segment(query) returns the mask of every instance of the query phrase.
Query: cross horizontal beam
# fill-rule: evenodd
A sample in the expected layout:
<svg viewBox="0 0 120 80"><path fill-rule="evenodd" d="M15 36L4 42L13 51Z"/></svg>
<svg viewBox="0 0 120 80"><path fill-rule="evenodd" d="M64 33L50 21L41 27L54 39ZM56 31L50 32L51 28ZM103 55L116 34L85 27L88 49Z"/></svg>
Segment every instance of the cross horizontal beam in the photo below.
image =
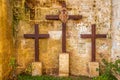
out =
<svg viewBox="0 0 120 80"><path fill-rule="evenodd" d="M46 15L46 19L49 20L59 20L59 15ZM69 19L76 20L82 19L82 16L80 15L69 15L69 18L67 19L71 20Z"/></svg>
<svg viewBox="0 0 120 80"><path fill-rule="evenodd" d="M82 15L69 15L69 18L67 19L78 20L82 19Z"/></svg>
<svg viewBox="0 0 120 80"><path fill-rule="evenodd" d="M46 19L49 20L59 20L59 15L46 15Z"/></svg>
<svg viewBox="0 0 120 80"><path fill-rule="evenodd" d="M108 36L105 34L97 34L96 33L95 38L106 38ZM90 34L81 34L81 38L92 38L92 35Z"/></svg>
<svg viewBox="0 0 120 80"><path fill-rule="evenodd" d="M34 34L24 34L25 39L26 38L27 38L31 39L29 38L34 39L36 38L36 35ZM49 34L39 34L38 36L39 40L41 38L49 38L50 37Z"/></svg>

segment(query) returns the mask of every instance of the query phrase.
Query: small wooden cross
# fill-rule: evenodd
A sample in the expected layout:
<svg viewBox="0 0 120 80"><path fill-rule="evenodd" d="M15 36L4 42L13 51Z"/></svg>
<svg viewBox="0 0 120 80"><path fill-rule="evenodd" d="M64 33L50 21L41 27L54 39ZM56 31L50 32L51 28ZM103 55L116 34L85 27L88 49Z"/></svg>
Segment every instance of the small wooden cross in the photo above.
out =
<svg viewBox="0 0 120 80"><path fill-rule="evenodd" d="M92 44L91 42L92 48L92 62L95 62L96 60L96 38L106 38L108 36L105 34L96 34L96 25L94 23L92 26L92 34L81 34L81 38L86 38L84 39L89 38L91 38Z"/></svg>
<svg viewBox="0 0 120 80"><path fill-rule="evenodd" d="M63 0L62 5L62 9L59 15L46 15L46 19L49 20L61 20L62 24L62 52L65 53L66 53L66 24L69 19L76 20L78 20L82 18L82 16L80 15L68 15L68 13L66 8L66 4Z"/></svg>
<svg viewBox="0 0 120 80"><path fill-rule="evenodd" d="M38 62L39 60L39 39L42 39L49 38L49 34L39 34L39 27L38 26L40 25L36 24L35 25L35 34L24 34L24 37L28 39L33 38L31 39L35 39L35 61Z"/></svg>

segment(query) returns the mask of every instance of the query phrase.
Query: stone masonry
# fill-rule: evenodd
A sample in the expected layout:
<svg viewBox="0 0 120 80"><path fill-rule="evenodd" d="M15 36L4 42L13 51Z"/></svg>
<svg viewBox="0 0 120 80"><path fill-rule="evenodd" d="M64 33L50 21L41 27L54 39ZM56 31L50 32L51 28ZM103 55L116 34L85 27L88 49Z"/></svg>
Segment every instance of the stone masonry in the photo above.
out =
<svg viewBox="0 0 120 80"><path fill-rule="evenodd" d="M68 12L68 14L77 15L82 15L83 19L75 21L73 20L69 20L67 24L67 34L66 32L67 38L67 53L69 53L69 74L78 76L81 75L85 76L98 75L98 74L92 67L98 68L101 64L99 64L95 63L96 66L91 65L91 40L89 39L82 39L79 34L91 34L91 24L95 23L97 25L96 30L97 30L96 34L107 34L107 38L105 39L97 39L96 42L96 62L101 63L101 60L105 58L109 61L112 59L113 61L116 59L120 58L120 21L119 23L120 17L120 0L66 0L33 0L33 4L37 4L29 8L25 8L25 1L28 1L26 0L14 0L14 6L19 12L20 10L21 19L18 25L15 29L15 31L13 31L12 22L12 7L10 4L10 0L0 0L0 8L1 6L0 13L0 80L7 80L7 77L10 71L10 65L9 67L10 57L15 53L16 53L16 57L18 65L19 65L17 69L20 71L24 70L30 63L32 66L32 62L34 62L34 39L26 39L24 38L24 34L33 34L34 32L34 24L37 23L39 24L39 28L40 34L50 34L50 38L48 39L40 39L39 42L39 51L40 49L39 56L40 62L41 62L39 66L40 70L42 68L39 72L39 74L47 74L54 75L58 74L59 68L59 56L62 52L61 39L62 37L61 32L62 28L61 23L60 21L52 20L52 21L44 19L46 15L57 15L61 9L61 1L66 1ZM13 35L13 32L16 32L15 37L14 39ZM15 48L13 45L13 40L15 41ZM90 68L88 67L93 66ZM95 72L92 74L90 73ZM42 62L42 67L41 65Z"/></svg>
<svg viewBox="0 0 120 80"><path fill-rule="evenodd" d="M111 45L112 47L111 40L111 36L110 38L111 30L111 0L73 0L63 0L66 1L68 12L68 14L76 15L78 14L83 16L83 19L77 21L69 20L67 24L67 50L70 56L70 66L69 64L70 70L70 74L73 75L80 75L89 76L88 64L91 60L91 40L89 39L84 39L80 38L80 34L91 34L91 24L95 23L97 25L96 30L97 28L97 34L108 34L108 37L105 39L97 39L96 47L97 49L96 56L97 62L102 62L100 61L104 58L108 60L110 60L111 50ZM16 50L17 56L17 60L20 69L22 68L26 68L26 66L30 63L34 61L34 40L29 39L25 39L23 35L26 34L33 34L34 32L34 23L38 23L39 24L39 28L40 34L46 34L50 33L51 38L47 39L40 39L39 42L40 55L39 56L40 62L42 62L43 69L43 73L46 74L53 74L58 73L59 67L59 55L62 51L61 42L61 32L60 32L62 27L60 21L52 20L52 21L44 19L46 15L54 15L59 14L59 10L61 9L61 3L60 5L61 0L37 0L37 3L34 9L35 9L35 13L34 20L30 18L30 12L29 10L24 13L23 18L24 19L19 22L18 28L16 30L18 31L16 40L17 45ZM17 4L21 7L23 7L23 4ZM23 1L22 3L24 3L24 0Z"/></svg>

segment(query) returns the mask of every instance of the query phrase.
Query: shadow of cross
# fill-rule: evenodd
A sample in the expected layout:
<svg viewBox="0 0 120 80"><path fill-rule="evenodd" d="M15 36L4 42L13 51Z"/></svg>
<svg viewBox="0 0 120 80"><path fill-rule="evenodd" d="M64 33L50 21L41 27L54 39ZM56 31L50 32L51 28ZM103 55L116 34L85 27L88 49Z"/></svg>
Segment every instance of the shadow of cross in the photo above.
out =
<svg viewBox="0 0 120 80"><path fill-rule="evenodd" d="M35 39L35 62L38 62L39 60L39 39L42 39L49 38L49 34L39 34L39 27L38 26L40 25L36 24L35 25L35 34L24 34L24 38L31 39L29 38L34 39Z"/></svg>
<svg viewBox="0 0 120 80"><path fill-rule="evenodd" d="M67 8L66 10L66 5L65 1L62 1L62 10L61 10L59 15L46 15L46 19L49 20L61 20L62 24L62 52L65 53L66 53L66 24L69 19L76 20L82 19L82 16L80 15L68 15Z"/></svg>
<svg viewBox="0 0 120 80"><path fill-rule="evenodd" d="M105 34L96 34L96 25L94 23L92 26L92 34L81 34L81 38L86 38L84 39L91 38L92 43L91 41L92 49L91 51L93 52L91 52L92 54L92 60L90 61L95 62L96 60L96 38L106 38L108 36Z"/></svg>

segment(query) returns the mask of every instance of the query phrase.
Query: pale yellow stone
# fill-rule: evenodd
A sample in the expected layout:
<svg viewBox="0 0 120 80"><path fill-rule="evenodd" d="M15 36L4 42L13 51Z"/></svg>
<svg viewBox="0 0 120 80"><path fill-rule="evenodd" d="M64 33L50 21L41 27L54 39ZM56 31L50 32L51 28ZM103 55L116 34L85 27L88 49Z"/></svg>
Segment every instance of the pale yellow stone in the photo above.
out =
<svg viewBox="0 0 120 80"><path fill-rule="evenodd" d="M42 74L42 63L40 62L33 62L32 65L32 76L41 76Z"/></svg>
<svg viewBox="0 0 120 80"><path fill-rule="evenodd" d="M59 76L69 76L69 54L65 53L61 53L59 56Z"/></svg>
<svg viewBox="0 0 120 80"><path fill-rule="evenodd" d="M90 77L94 77L99 76L99 71L96 70L99 69L99 63L97 62L90 62L88 63L89 71L89 75Z"/></svg>

